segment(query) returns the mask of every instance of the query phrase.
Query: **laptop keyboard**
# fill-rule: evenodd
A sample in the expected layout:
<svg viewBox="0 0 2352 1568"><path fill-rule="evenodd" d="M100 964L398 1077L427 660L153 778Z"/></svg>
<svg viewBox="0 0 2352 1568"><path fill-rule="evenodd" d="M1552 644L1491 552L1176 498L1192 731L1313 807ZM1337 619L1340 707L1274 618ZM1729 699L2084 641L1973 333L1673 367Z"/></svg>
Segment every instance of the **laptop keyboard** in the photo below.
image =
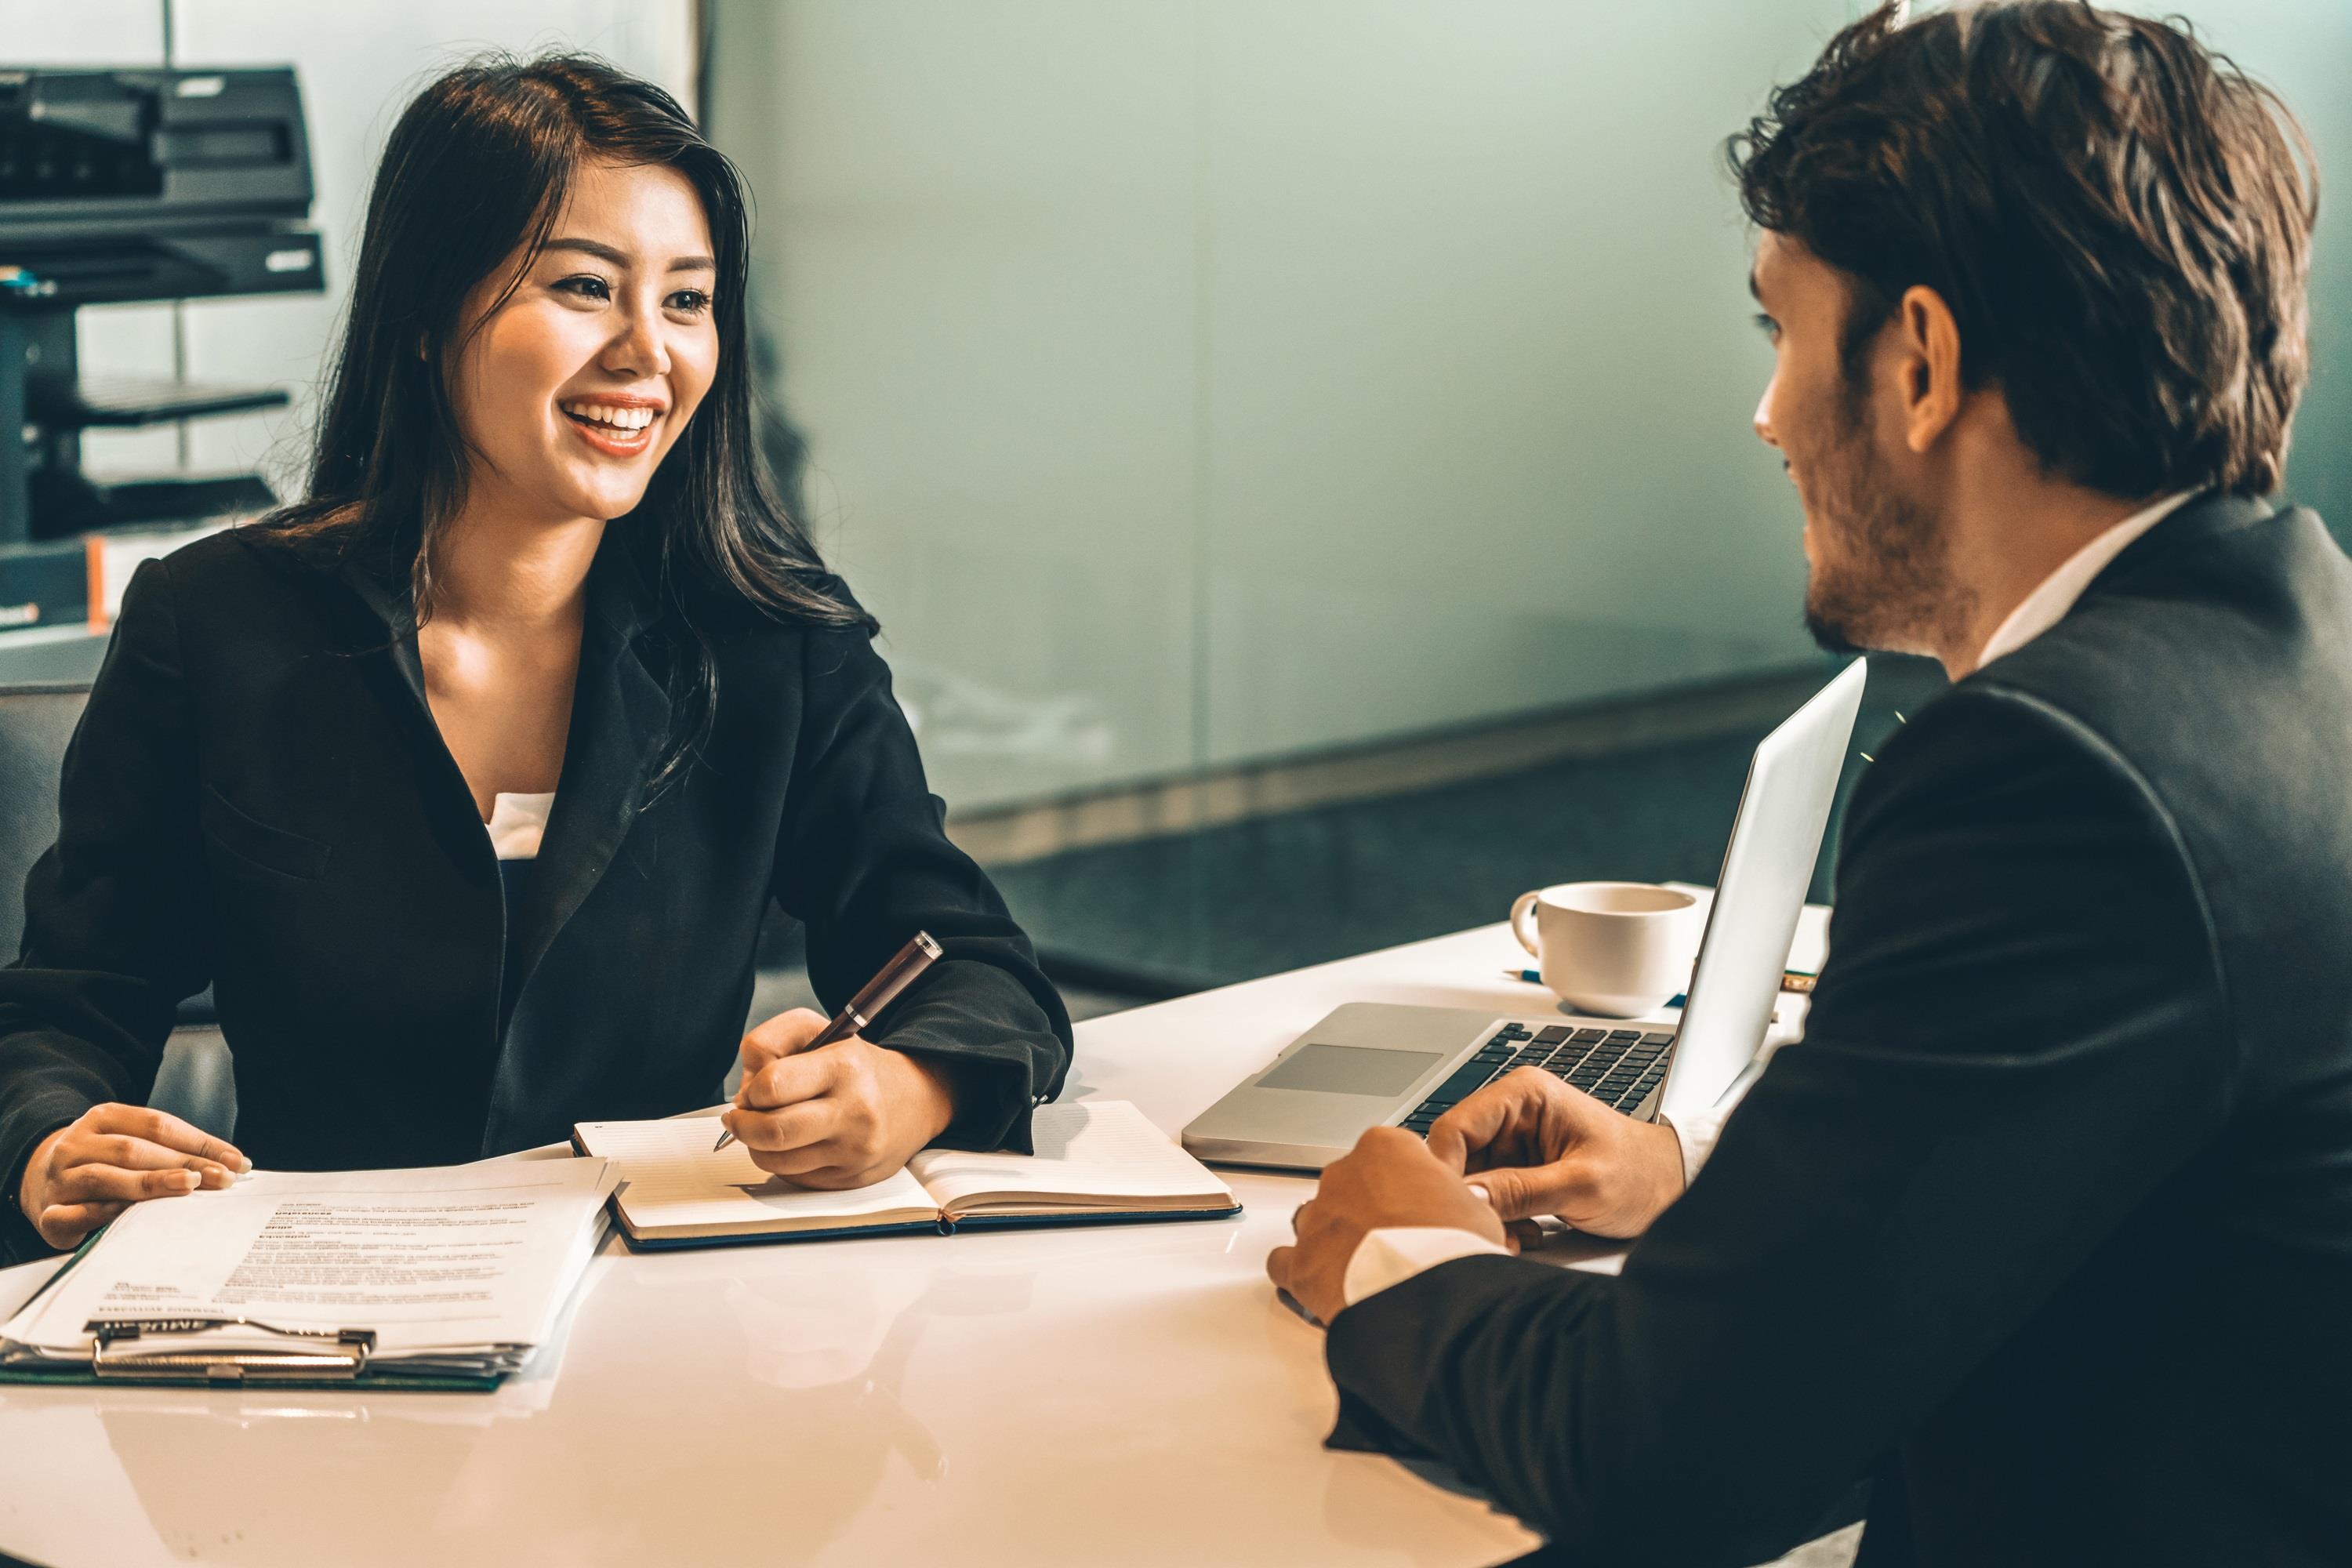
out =
<svg viewBox="0 0 2352 1568"><path fill-rule="evenodd" d="M1507 1024L1463 1063L1400 1124L1417 1133L1425 1133L1436 1118L1492 1079L1523 1067L1538 1067L1614 1109L1630 1113L1638 1109L1664 1079L1675 1036L1670 1032L1554 1026L1532 1030L1517 1023Z"/></svg>

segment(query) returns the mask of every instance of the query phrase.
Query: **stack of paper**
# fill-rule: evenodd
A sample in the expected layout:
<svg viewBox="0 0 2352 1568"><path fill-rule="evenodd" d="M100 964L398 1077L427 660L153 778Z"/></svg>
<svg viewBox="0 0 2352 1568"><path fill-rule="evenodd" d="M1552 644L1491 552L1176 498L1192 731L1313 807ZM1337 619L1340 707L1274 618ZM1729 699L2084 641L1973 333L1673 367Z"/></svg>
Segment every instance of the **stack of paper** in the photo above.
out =
<svg viewBox="0 0 2352 1568"><path fill-rule="evenodd" d="M346 1376L488 1384L520 1367L550 1336L601 1239L604 1202L620 1178L617 1167L604 1160L554 1160L411 1170L320 1173L255 1173L226 1189L133 1205L0 1330L0 1377L184 1378Z"/></svg>

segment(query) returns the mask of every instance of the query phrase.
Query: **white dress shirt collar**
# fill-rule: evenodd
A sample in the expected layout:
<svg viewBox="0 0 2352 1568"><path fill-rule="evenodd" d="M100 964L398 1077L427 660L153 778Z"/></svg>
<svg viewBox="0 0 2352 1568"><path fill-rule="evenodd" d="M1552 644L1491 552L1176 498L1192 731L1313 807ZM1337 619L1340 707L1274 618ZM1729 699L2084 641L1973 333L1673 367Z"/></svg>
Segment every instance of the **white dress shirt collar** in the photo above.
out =
<svg viewBox="0 0 2352 1568"><path fill-rule="evenodd" d="M2191 489L2169 496L2115 524L2077 551L2011 611L1990 637L1976 663L1977 669L2025 646L2062 620L2091 584L2126 547L2200 492Z"/></svg>

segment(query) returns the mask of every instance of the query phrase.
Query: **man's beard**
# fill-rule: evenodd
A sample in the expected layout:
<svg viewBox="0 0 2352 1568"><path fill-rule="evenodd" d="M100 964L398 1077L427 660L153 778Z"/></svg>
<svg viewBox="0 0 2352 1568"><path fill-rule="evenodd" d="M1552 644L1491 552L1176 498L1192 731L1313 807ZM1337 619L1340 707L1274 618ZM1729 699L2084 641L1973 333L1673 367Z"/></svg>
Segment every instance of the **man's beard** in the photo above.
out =
<svg viewBox="0 0 2352 1568"><path fill-rule="evenodd" d="M1889 475L1865 424L1859 399L1843 400L1840 427L1830 447L1807 467L1812 523L1818 534L1817 560L1808 582L1804 608L1805 627L1822 648L1843 654L1879 650L1927 653L1941 647L1945 630L1966 620L1969 600L1952 583L1942 521L1933 510L1903 492Z"/></svg>

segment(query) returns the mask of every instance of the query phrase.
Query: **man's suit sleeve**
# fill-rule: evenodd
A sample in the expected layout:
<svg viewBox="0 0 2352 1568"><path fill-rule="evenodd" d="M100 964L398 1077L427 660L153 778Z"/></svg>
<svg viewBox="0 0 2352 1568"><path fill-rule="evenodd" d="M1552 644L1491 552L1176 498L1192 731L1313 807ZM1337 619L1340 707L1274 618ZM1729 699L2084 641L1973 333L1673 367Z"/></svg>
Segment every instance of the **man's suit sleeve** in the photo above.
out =
<svg viewBox="0 0 2352 1568"><path fill-rule="evenodd" d="M0 1200L0 1259L49 1255L17 1205L27 1156L44 1136L101 1101L143 1102L150 1092L178 1001L204 988L211 957L201 937L208 901L196 811L194 738L167 564L142 564L127 588L115 632L64 763L59 798L59 837L27 877L24 946L16 963L0 971L0 1166L7 1184Z"/></svg>
<svg viewBox="0 0 2352 1568"><path fill-rule="evenodd" d="M1830 952L1801 1047L1780 1052L1728 1122L1698 1179L1640 1243L1614 1280L1498 1257L1451 1261L1338 1314L1328 1342L1346 1426L1445 1458L1536 1527L1606 1562L1735 1563L1771 1555L1913 1429L2225 1120L2235 1058L2216 950L2197 876L2159 798L2095 734L2034 699L1971 681L1916 718L1865 778L1849 814Z"/></svg>
<svg viewBox="0 0 2352 1568"><path fill-rule="evenodd" d="M806 923L809 973L814 988L829 1010L841 1006L919 929L940 940L946 955L877 1020L867 1037L914 1056L957 1066L960 1098L955 1119L938 1142L948 1147L1030 1151L1032 1104L1057 1093L1070 1061L1072 1033L1065 1007L987 875L945 836L943 803L929 790L912 731L892 694L888 670L866 633L855 628L810 634L805 650L803 720L772 884L779 903Z"/></svg>

